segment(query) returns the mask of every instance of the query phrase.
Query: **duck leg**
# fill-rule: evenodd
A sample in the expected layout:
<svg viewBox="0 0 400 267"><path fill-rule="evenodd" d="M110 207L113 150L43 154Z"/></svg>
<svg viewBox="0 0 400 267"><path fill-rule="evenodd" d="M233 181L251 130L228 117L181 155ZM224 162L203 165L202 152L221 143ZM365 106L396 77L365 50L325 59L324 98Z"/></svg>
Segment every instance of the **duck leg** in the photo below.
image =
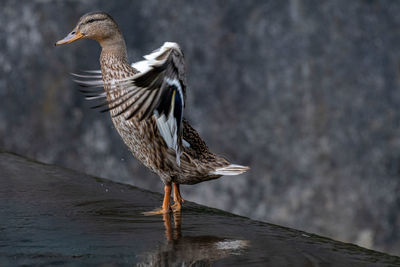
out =
<svg viewBox="0 0 400 267"><path fill-rule="evenodd" d="M162 208L163 213L168 213L170 212L171 204L170 206L171 190L171 185L169 184L164 186L164 198Z"/></svg>
<svg viewBox="0 0 400 267"><path fill-rule="evenodd" d="M175 183L173 183L173 192L174 204L170 207L172 208L174 212L179 212L181 210L182 204L183 202L184 204L184 199L181 197L180 192L179 184Z"/></svg>
<svg viewBox="0 0 400 267"><path fill-rule="evenodd" d="M142 213L145 215L150 215L165 214L170 212L171 208L170 202L171 196L171 184L166 184L164 187L164 198L163 203L161 209L157 209L153 211L146 212Z"/></svg>

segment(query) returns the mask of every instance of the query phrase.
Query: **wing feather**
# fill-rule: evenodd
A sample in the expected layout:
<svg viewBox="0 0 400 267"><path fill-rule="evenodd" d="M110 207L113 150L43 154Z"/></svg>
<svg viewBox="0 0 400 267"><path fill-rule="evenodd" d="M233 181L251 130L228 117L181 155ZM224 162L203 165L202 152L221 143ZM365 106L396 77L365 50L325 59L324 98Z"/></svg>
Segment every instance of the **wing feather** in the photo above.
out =
<svg viewBox="0 0 400 267"><path fill-rule="evenodd" d="M88 99L105 99L107 100L93 107L94 108L108 106L107 108L103 108L101 112L110 111L117 111L112 113L114 117L123 115L126 120L134 118L139 121L155 116L157 127L167 146L176 151L176 160L179 166L182 147L182 121L185 104L185 95L186 85L183 54L177 43L166 42L162 47L148 55L144 56L144 60L133 64L132 67L136 68L139 72L128 78L102 82L99 71L88 71L87 74L73 74L77 83L89 89L82 90ZM105 92L94 88L107 87L107 94L117 90L119 95L111 100L106 98Z"/></svg>

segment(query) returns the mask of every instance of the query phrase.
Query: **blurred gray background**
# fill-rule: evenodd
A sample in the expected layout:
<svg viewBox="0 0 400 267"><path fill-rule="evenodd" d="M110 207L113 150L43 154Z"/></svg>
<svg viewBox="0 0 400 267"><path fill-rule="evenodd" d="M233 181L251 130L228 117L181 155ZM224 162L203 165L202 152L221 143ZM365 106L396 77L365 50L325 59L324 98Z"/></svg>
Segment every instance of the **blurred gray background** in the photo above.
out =
<svg viewBox="0 0 400 267"><path fill-rule="evenodd" d="M127 43L130 60L135 61L168 41L178 42L185 53L187 65L188 95L185 115L214 151L228 157L232 162L251 166L252 170L241 176L229 177L193 186L183 186L182 193L186 199L260 220L296 228L400 255L400 114L398 110L400 102L400 1L317 1L294 0L290 1L182 1L102 1L98 0L78 1L3 1L0 11L0 148L19 153L44 162L57 164L121 182L161 192L162 184L158 177L143 167L131 156L114 129L108 115L91 110L68 73L86 69L98 69L99 46L92 40L82 40L68 46L54 47L54 43L72 30L80 16L89 11L102 10L111 14L119 24Z"/></svg>

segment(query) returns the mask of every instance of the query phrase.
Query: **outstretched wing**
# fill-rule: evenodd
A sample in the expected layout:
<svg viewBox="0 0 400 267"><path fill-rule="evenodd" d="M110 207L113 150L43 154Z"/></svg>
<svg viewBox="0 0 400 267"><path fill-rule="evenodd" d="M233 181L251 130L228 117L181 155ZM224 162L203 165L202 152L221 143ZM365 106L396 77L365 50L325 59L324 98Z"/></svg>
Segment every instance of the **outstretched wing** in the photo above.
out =
<svg viewBox="0 0 400 267"><path fill-rule="evenodd" d="M139 114L139 120L150 118L155 113L159 116L163 115L168 116L172 109L174 114L181 124L185 98L185 85L184 62L183 55L179 47L176 43L166 42L162 47L149 55L145 56L145 60L132 64L133 67L139 70L139 73L134 76L132 80L133 87L130 91L134 90L136 92L130 97L135 99L143 93L147 96L140 97L134 107L127 107L121 111L129 113L128 119ZM122 94L121 98L125 97Z"/></svg>
<svg viewBox="0 0 400 267"><path fill-rule="evenodd" d="M131 77L120 80L113 80L112 82L104 84L109 90L118 90L118 96L111 101L107 102L108 107L102 111L114 110L113 116L118 116L122 115L127 120L134 118L140 121L149 118L154 115L156 119L158 130L168 146L176 151L176 159L179 166L180 162L180 157L182 149L182 124L183 112L185 104L185 91L186 85L184 67L184 59L183 54L177 43L166 42L162 47L150 54L145 56L145 60L132 64L132 66L140 72ZM80 81L80 84L92 87L103 86L98 80L84 82ZM97 94L87 96L92 99L104 98L105 94ZM77 77L88 78L81 75Z"/></svg>

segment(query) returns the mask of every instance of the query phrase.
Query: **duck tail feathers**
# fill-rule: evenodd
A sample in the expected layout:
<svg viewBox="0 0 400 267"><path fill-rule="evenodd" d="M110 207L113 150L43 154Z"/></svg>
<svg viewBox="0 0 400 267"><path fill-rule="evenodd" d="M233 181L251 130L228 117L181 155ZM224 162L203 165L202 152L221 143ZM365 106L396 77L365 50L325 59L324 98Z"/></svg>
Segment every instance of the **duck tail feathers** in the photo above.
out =
<svg viewBox="0 0 400 267"><path fill-rule="evenodd" d="M218 168L211 172L210 173L210 174L219 175L238 175L243 173L250 169L248 168L250 167L235 164L231 164L229 165L224 167Z"/></svg>

